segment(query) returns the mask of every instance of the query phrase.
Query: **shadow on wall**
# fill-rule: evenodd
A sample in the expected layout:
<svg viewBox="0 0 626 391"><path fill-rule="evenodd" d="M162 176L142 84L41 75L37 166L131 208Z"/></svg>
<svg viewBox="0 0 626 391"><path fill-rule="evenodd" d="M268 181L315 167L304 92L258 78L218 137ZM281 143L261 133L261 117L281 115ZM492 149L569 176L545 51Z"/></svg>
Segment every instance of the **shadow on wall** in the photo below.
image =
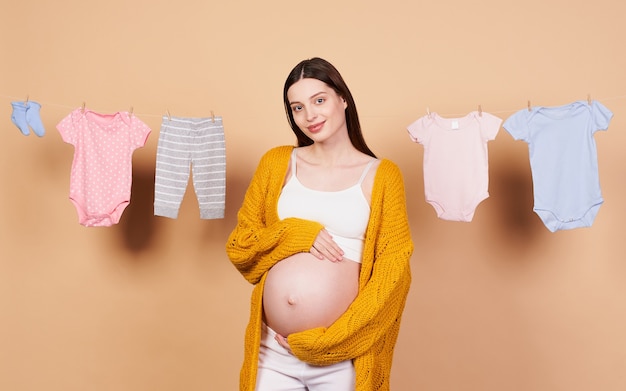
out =
<svg viewBox="0 0 626 391"><path fill-rule="evenodd" d="M492 220L495 224L493 228L494 237L501 246L507 247L511 246L517 249L529 249L539 240L546 229L539 218L533 210L533 185L531 175L527 166L522 167L504 162L500 162L491 166L490 193L491 210L496 214Z"/></svg>
<svg viewBox="0 0 626 391"><path fill-rule="evenodd" d="M133 177L131 193L131 202L124 212L117 231L121 237L124 248L128 251L134 253L139 253L150 248L161 224L160 220L165 218L155 217L153 208L155 185L155 166L142 166L134 165L133 170ZM251 177L238 177L227 177L226 192L226 206L224 218L202 220L203 226L203 245L209 245L218 242L225 245L228 236L236 224L236 214L240 207ZM189 184L186 192L193 192L193 185ZM192 197L185 197L184 202L192 201ZM194 224L199 222L193 220Z"/></svg>
<svg viewBox="0 0 626 391"><path fill-rule="evenodd" d="M155 167L138 167L134 166L131 193L131 203L125 210L119 224L119 231L124 246L129 252L138 253L149 248L155 236L159 224L153 213Z"/></svg>
<svg viewBox="0 0 626 391"><path fill-rule="evenodd" d="M229 235L235 227L237 223L237 214L242 204L245 193L252 178L253 172L247 174L237 171L231 175L228 175L226 179L226 201L224 218L215 221L214 223L205 225L203 233L203 237L209 242L214 242L219 241L224 247Z"/></svg>

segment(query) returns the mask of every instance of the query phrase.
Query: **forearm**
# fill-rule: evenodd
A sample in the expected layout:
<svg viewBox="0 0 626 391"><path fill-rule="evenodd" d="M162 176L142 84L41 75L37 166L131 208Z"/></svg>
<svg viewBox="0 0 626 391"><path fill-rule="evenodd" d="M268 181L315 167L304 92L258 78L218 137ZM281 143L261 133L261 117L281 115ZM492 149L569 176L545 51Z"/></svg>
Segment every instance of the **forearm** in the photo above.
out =
<svg viewBox="0 0 626 391"><path fill-rule="evenodd" d="M226 250L231 261L241 274L251 283L256 284L259 280L274 264L287 257L299 252L309 251L316 236L323 227L319 223L302 219L288 218L277 222L267 227L252 227L248 224L242 223L238 225L228 239Z"/></svg>
<svg viewBox="0 0 626 391"><path fill-rule="evenodd" d="M364 354L382 338L386 337L389 332L399 321L404 308L411 281L408 261L404 267L398 267L395 274L373 279L360 293L348 309L337 321L327 328L318 328L290 335L288 339L291 349L299 359L315 365L327 365L349 359L353 359Z"/></svg>

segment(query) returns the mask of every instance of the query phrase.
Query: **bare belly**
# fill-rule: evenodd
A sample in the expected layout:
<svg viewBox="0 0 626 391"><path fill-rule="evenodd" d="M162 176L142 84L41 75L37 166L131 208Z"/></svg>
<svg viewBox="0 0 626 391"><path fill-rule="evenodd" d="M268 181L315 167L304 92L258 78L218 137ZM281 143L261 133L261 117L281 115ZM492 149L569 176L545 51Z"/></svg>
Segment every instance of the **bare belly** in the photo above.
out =
<svg viewBox="0 0 626 391"><path fill-rule="evenodd" d="M327 260L321 260L308 253L298 253L279 262L269 270L265 283L263 297L263 302L265 322L278 333L284 336L297 332L317 327L328 327L345 312L358 293L358 283L360 264L349 260L334 263Z"/></svg>

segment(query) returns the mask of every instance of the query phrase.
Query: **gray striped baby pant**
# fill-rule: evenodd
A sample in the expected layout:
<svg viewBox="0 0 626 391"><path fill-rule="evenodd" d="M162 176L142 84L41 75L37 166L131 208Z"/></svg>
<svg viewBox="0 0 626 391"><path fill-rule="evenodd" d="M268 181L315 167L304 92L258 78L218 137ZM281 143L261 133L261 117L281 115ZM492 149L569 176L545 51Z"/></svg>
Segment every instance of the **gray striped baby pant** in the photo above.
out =
<svg viewBox="0 0 626 391"><path fill-rule="evenodd" d="M190 118L163 116L157 150L155 180L154 215L176 219L189 179L190 171L192 175L193 185L199 206L201 219L216 219L224 217L225 203L225 188L226 170L225 141L224 130L221 117L196 118Z"/></svg>

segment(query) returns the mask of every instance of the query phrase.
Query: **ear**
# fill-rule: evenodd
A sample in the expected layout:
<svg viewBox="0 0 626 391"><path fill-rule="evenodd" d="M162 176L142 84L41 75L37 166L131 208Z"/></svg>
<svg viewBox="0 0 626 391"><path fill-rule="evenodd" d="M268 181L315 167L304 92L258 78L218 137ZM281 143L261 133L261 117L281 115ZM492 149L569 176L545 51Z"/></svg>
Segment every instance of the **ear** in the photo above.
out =
<svg viewBox="0 0 626 391"><path fill-rule="evenodd" d="M342 101L343 103L344 109L347 109L348 105L345 99L345 98L342 97Z"/></svg>

